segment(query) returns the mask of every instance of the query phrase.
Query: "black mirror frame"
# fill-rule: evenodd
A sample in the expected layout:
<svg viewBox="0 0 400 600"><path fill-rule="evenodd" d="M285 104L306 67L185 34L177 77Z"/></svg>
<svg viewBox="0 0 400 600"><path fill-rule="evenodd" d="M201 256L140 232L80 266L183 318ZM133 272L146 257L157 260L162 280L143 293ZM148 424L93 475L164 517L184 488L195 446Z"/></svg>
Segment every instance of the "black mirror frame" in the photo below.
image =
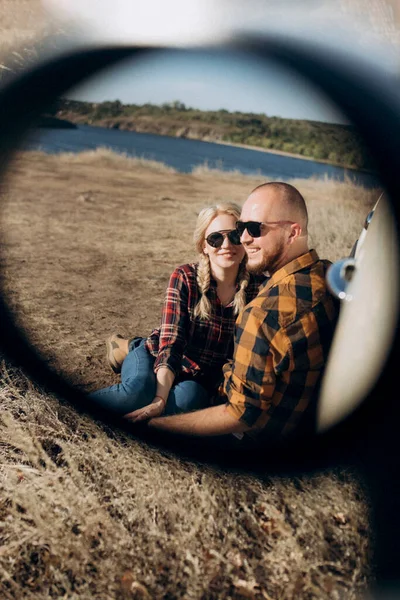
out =
<svg viewBox="0 0 400 600"><path fill-rule="evenodd" d="M394 397L386 401L383 412L381 394L387 394L388 383L394 381L399 353L399 331L397 322L395 337L386 362L374 387L357 409L342 422L327 432L316 436L300 445L290 442L273 451L274 461L241 453L222 458L232 467L249 466L276 474L303 472L354 462L364 465L377 515L390 514L392 523L379 528L376 555L378 579L386 584L400 584L400 578L397 574L400 555L400 535L395 539L393 532L400 534L400 517L397 510L397 502L400 496L397 480L400 461L397 457L396 437L400 411ZM356 128L372 157L391 206L396 227L399 233L400 163L400 109L389 80L372 71L368 72L350 60L286 40L251 37L221 46L224 51L243 51L255 60L262 62L272 59L303 76L329 97ZM69 89L101 70L129 57L136 60L160 51L169 52L171 48L135 47L77 48L53 59L47 59L19 74L0 90L0 178L4 175L9 161L29 129L43 110ZM1 296L0 311L3 350L10 360L21 367L39 385L65 399L76 407L110 423L110 416L93 410L84 394L73 388L47 367L24 334L16 326L13 315ZM170 436L150 433L144 429L134 434L152 443L178 451L198 460L221 461L214 449L207 451L207 445L201 442L171 440ZM382 484L387 486L387 500L381 493ZM124 428L119 419L117 425Z"/></svg>

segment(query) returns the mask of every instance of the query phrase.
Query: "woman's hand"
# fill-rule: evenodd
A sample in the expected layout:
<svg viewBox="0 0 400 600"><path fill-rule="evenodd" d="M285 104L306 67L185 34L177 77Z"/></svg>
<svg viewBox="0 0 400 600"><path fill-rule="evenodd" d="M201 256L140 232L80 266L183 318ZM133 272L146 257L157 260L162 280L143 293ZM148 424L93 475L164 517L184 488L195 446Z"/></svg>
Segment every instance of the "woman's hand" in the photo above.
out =
<svg viewBox="0 0 400 600"><path fill-rule="evenodd" d="M135 423L151 419L152 418L160 416L164 411L166 402L165 399L159 396L155 396L152 403L140 409L134 411L123 416L124 419L131 422L131 423Z"/></svg>

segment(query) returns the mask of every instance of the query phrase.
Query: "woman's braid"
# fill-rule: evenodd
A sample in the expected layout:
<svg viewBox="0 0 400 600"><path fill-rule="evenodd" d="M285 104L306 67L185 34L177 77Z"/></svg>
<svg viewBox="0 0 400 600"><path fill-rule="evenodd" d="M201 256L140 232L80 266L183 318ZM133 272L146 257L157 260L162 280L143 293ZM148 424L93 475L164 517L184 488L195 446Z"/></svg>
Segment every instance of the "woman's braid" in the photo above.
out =
<svg viewBox="0 0 400 600"><path fill-rule="evenodd" d="M195 308L194 312L194 316L206 319L209 319L211 315L211 304L209 298L206 296L210 286L210 276L211 276L209 259L207 255L204 254L200 256L197 273L197 283L200 294L200 299Z"/></svg>
<svg viewBox="0 0 400 600"><path fill-rule="evenodd" d="M240 264L240 265L237 277L237 281L239 288L234 297L234 302L233 300L234 308L234 314L238 314L244 308L247 303L246 296L246 291L249 281L250 275L246 268L246 258Z"/></svg>

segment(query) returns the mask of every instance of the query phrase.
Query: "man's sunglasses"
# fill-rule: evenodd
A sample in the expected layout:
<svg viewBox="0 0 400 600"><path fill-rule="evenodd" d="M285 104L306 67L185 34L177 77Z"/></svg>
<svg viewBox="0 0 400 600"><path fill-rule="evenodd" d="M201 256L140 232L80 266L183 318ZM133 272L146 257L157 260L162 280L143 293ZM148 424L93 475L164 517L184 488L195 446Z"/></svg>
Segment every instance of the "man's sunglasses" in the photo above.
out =
<svg viewBox="0 0 400 600"><path fill-rule="evenodd" d="M285 220L281 220L279 221L262 222L252 221L246 221L248 222L240 221L236 221L236 229L238 234L240 238L246 229L251 237L256 238L261 236L261 229L263 225L273 225L294 224L294 222Z"/></svg>
<svg viewBox="0 0 400 600"><path fill-rule="evenodd" d="M237 229L233 230L214 232L207 236L206 240L209 245L214 248L220 248L222 245L226 236L231 243L235 245L239 245L241 244L240 240L240 236Z"/></svg>

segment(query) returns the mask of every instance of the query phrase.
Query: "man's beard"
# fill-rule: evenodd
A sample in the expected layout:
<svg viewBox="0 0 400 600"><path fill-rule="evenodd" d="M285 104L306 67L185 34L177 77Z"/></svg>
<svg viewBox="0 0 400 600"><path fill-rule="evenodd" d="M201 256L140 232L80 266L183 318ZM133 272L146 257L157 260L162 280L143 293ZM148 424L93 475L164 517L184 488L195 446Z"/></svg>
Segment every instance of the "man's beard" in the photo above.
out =
<svg viewBox="0 0 400 600"><path fill-rule="evenodd" d="M259 275L263 273L264 271L268 271L268 266L267 266L263 264L270 261L262 261L262 263L254 264L256 265L251 265L247 262L247 269L250 274Z"/></svg>
<svg viewBox="0 0 400 600"><path fill-rule="evenodd" d="M262 258L256 264L251 264L247 258L247 270L252 274L258 275L262 274L267 271L272 274L276 270L276 266L279 262L284 252L284 245L280 244L275 250L267 254L263 254Z"/></svg>

